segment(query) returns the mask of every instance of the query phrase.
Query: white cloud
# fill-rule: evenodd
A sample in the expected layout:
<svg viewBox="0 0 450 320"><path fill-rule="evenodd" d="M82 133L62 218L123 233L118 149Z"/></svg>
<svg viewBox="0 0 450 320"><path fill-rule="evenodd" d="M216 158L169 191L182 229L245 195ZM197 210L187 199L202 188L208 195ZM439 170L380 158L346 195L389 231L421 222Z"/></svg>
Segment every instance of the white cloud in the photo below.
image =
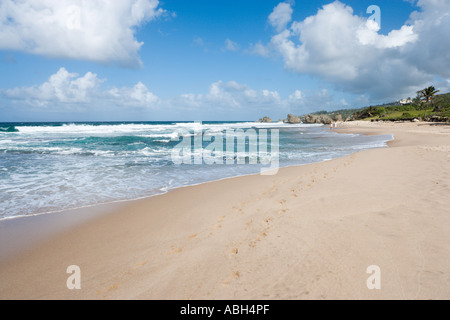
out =
<svg viewBox="0 0 450 320"><path fill-rule="evenodd" d="M249 49L246 50L246 52L264 57L269 57L271 52L270 48L269 48L261 43L262 42L258 42L255 44L250 44Z"/></svg>
<svg viewBox="0 0 450 320"><path fill-rule="evenodd" d="M229 51L235 51L239 50L239 45L235 42L227 38L225 41L225 49Z"/></svg>
<svg viewBox="0 0 450 320"><path fill-rule="evenodd" d="M214 112L251 110L254 111L259 109L264 110L269 110L274 107L282 105L282 101L277 91L264 90L255 90L244 84L240 84L234 81L225 82L218 81L211 84L209 90L206 94L184 94L178 97L171 99L167 102L171 107L194 108L197 110L213 110Z"/></svg>
<svg viewBox="0 0 450 320"><path fill-rule="evenodd" d="M24 100L31 104L36 104L40 106L45 106L51 103L77 103L77 104L90 102L96 94L96 90L99 86L102 80L98 79L96 74L89 72L80 78L77 73L69 73L65 68L61 68L58 72L52 75L47 81L40 85L30 87L9 89L4 92L4 95L8 98L14 100Z"/></svg>
<svg viewBox="0 0 450 320"><path fill-rule="evenodd" d="M192 43L193 43L194 46L203 47L205 44L204 40L201 37L195 36Z"/></svg>
<svg viewBox="0 0 450 320"><path fill-rule="evenodd" d="M114 88L103 94L104 98L107 99L115 104L120 106L143 107L151 107L155 105L158 101L158 97L151 92L149 90L142 82L138 82L135 86L131 88L127 87L118 88Z"/></svg>
<svg viewBox="0 0 450 320"><path fill-rule="evenodd" d="M304 96L304 94L299 90L295 90L294 93L289 96L289 100L294 102L298 102L303 100Z"/></svg>
<svg viewBox="0 0 450 320"><path fill-rule="evenodd" d="M66 58L102 62L116 62L129 66L137 66L141 64L138 52L143 43L136 40L135 35L135 29L163 14L165 10L158 8L159 0L108 0L102 1L94 0L90 1L74 0L30 0L26 1L10 0L1 0L0 5L0 49L7 50L17 50L50 57Z"/></svg>
<svg viewBox="0 0 450 320"><path fill-rule="evenodd" d="M291 15L292 17L293 10L290 3L288 3L282 2L276 6L271 14L269 15L268 20L271 26L272 26L278 31L282 31L291 20Z"/></svg>
<svg viewBox="0 0 450 320"><path fill-rule="evenodd" d="M412 13L410 22L413 27L414 32L418 35L418 40L415 45L410 47L404 53L407 58L409 63L416 66L423 72L446 78L450 77L450 44L450 38L448 30L450 30L450 2L445 0L419 0L417 4L422 10Z"/></svg>
<svg viewBox="0 0 450 320"><path fill-rule="evenodd" d="M3 96L12 101L21 101L32 107L39 109L78 109L82 106L92 108L96 106L104 107L106 102L109 105L121 107L143 107L152 108L157 104L158 98L152 93L148 89L143 83L139 82L133 87L112 88L112 89L105 91L101 89L101 84L105 81L98 78L96 74L88 72L83 76L73 73L68 72L65 68L60 68L55 74L51 75L47 81L39 85L28 87L8 89L3 91Z"/></svg>
<svg viewBox="0 0 450 320"><path fill-rule="evenodd" d="M386 36L378 33L380 27L375 21L371 20L366 20L365 26L361 27L357 30L356 35L359 41L363 45L369 45L381 49L394 48L401 47L409 43L413 43L417 40L418 36L413 31L413 26L403 26L398 30L393 30Z"/></svg>
<svg viewBox="0 0 450 320"><path fill-rule="evenodd" d="M333 110L341 107L344 105L343 100L337 102L333 95L326 89L322 89L320 90L306 93L299 90L295 90L289 97L289 98L285 103L287 107L291 113L299 114L303 114L326 109L327 110Z"/></svg>
<svg viewBox="0 0 450 320"><path fill-rule="evenodd" d="M390 31L387 35L381 34L379 25L372 20L355 15L352 8L337 1L324 6L313 16L308 17L302 21L291 21L291 13L284 15L285 19L278 20L274 19L276 9L271 15L277 33L273 35L269 44L259 46L266 57L270 51L277 52L282 58L286 68L301 74L311 74L334 85L341 90L357 94L367 94L373 99L393 99L412 93L431 82L437 76L444 78L450 78L450 41L448 33L450 29L450 2L443 0L419 0L418 4L422 10L411 15L410 21L399 29ZM286 7L285 2L280 4Z"/></svg>

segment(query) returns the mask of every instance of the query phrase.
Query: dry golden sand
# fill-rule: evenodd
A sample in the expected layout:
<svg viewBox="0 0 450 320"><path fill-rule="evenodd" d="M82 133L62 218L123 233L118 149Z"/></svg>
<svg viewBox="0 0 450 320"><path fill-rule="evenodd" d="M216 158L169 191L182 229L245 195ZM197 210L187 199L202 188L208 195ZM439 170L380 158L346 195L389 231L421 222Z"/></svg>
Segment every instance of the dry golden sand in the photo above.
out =
<svg viewBox="0 0 450 320"><path fill-rule="evenodd" d="M340 132L361 132L371 134L393 134L395 139L388 148L365 151L328 162L281 169L276 176L247 176L178 189L161 196L130 202L92 220L77 225L13 258L3 261L0 266L0 298L5 299L317 299L450 299L450 126L419 123L393 124L352 122L340 125ZM81 290L68 290L66 286L66 268L73 263L81 268ZM377 264L381 270L381 290L368 290L366 268Z"/></svg>

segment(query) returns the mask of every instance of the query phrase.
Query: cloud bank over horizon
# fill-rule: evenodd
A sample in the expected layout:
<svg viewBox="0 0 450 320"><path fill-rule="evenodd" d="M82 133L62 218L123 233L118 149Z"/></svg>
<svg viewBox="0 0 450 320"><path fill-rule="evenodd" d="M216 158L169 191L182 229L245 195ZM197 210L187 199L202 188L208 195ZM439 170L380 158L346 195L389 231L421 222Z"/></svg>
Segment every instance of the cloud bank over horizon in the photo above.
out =
<svg viewBox="0 0 450 320"><path fill-rule="evenodd" d="M145 112L145 114L166 115L176 117L187 112L192 115L190 120L211 120L214 115L229 116L236 112L244 114L246 119L250 120L258 114L268 115L274 117L292 112L296 113L307 112L310 107L317 108L336 106L346 107L346 102L335 102L331 93L324 89L317 92L304 92L296 90L286 97L281 97L277 90L270 90L266 89L256 90L245 84L241 84L234 81L225 82L221 80L211 83L207 91L203 93L187 93L164 99L151 92L145 84L140 82L128 87L109 87L106 79L99 78L97 74L90 72L80 75L61 67L57 72L51 75L45 82L27 87L17 87L9 89L0 89L0 99L6 99L13 103L14 107L29 113L37 113L48 114L57 113L62 114L77 111L102 111L106 113L120 110L121 114Z"/></svg>

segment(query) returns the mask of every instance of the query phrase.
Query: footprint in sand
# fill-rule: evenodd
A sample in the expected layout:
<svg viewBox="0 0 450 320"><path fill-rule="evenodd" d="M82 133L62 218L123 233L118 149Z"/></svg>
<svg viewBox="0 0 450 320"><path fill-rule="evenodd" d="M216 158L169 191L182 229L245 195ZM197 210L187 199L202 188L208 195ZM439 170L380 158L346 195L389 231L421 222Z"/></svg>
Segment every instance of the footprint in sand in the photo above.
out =
<svg viewBox="0 0 450 320"><path fill-rule="evenodd" d="M296 194L297 190L294 188L293 188L289 191L291 191L291 197L298 197L297 192Z"/></svg>
<svg viewBox="0 0 450 320"><path fill-rule="evenodd" d="M245 225L246 225L245 230L249 229L253 223L253 219L252 219L248 221L247 221Z"/></svg>
<svg viewBox="0 0 450 320"><path fill-rule="evenodd" d="M282 208L283 209L278 212L279 214L282 213L286 212L288 209L287 210L286 205L287 201L283 199L284 200L279 201L279 205L280 204Z"/></svg>
<svg viewBox="0 0 450 320"><path fill-rule="evenodd" d="M222 281L222 285L228 285L234 280L240 278L240 272L238 270L234 270L227 278Z"/></svg>
<svg viewBox="0 0 450 320"><path fill-rule="evenodd" d="M219 229L220 229L222 228L222 224L224 221L225 220L226 216L222 216L217 220L216 224L217 222L217 224L211 227L210 228L211 231L209 235L210 236L212 235L212 231Z"/></svg>
<svg viewBox="0 0 450 320"><path fill-rule="evenodd" d="M234 206L232 207L233 213L243 213L243 209L239 207Z"/></svg>
<svg viewBox="0 0 450 320"><path fill-rule="evenodd" d="M174 246L172 246L170 251L168 251L167 250L166 255L171 255L173 254L182 252L183 248L184 247L178 247L178 248Z"/></svg>
<svg viewBox="0 0 450 320"><path fill-rule="evenodd" d="M96 293L98 295L103 295L103 297L106 297L108 292L112 291L117 290L120 284L120 283L117 282L110 286L105 290L97 290Z"/></svg>
<svg viewBox="0 0 450 320"><path fill-rule="evenodd" d="M256 239L256 241L258 241L263 238L267 237L267 233L265 232L261 232Z"/></svg>
<svg viewBox="0 0 450 320"><path fill-rule="evenodd" d="M140 268L144 266L148 263L147 259L146 261L144 261L135 265L132 269L133 270L139 269Z"/></svg>
<svg viewBox="0 0 450 320"><path fill-rule="evenodd" d="M118 289L118 288L120 284L121 283L116 283L114 284L108 288L108 291L112 291Z"/></svg>
<svg viewBox="0 0 450 320"><path fill-rule="evenodd" d="M233 248L231 251L231 256L233 256L237 255L239 251L238 248Z"/></svg>
<svg viewBox="0 0 450 320"><path fill-rule="evenodd" d="M223 216L222 216L217 220L217 224L219 225L223 223L225 221L226 217L225 215Z"/></svg>
<svg viewBox="0 0 450 320"><path fill-rule="evenodd" d="M255 240L251 241L250 241L248 245L253 248L256 247L257 242L258 242L262 239L266 237L267 237L267 235L268 229L264 229L266 230L262 232L257 236Z"/></svg>

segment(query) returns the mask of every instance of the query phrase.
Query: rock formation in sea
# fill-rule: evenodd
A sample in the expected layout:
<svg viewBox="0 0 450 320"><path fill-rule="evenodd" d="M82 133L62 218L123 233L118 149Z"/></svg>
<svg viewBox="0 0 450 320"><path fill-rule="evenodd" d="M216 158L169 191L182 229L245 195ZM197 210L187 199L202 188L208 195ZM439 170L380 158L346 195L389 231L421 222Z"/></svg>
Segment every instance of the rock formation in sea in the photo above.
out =
<svg viewBox="0 0 450 320"><path fill-rule="evenodd" d="M301 121L300 117L290 114L288 114L286 121L287 123L292 124L296 124L301 123Z"/></svg>
<svg viewBox="0 0 450 320"><path fill-rule="evenodd" d="M302 118L303 123L314 124L329 124L333 122L333 119L328 115L315 115L307 114Z"/></svg>
<svg viewBox="0 0 450 320"><path fill-rule="evenodd" d="M270 117L265 116L265 117L262 118L257 121L260 123L272 123L272 121Z"/></svg>

